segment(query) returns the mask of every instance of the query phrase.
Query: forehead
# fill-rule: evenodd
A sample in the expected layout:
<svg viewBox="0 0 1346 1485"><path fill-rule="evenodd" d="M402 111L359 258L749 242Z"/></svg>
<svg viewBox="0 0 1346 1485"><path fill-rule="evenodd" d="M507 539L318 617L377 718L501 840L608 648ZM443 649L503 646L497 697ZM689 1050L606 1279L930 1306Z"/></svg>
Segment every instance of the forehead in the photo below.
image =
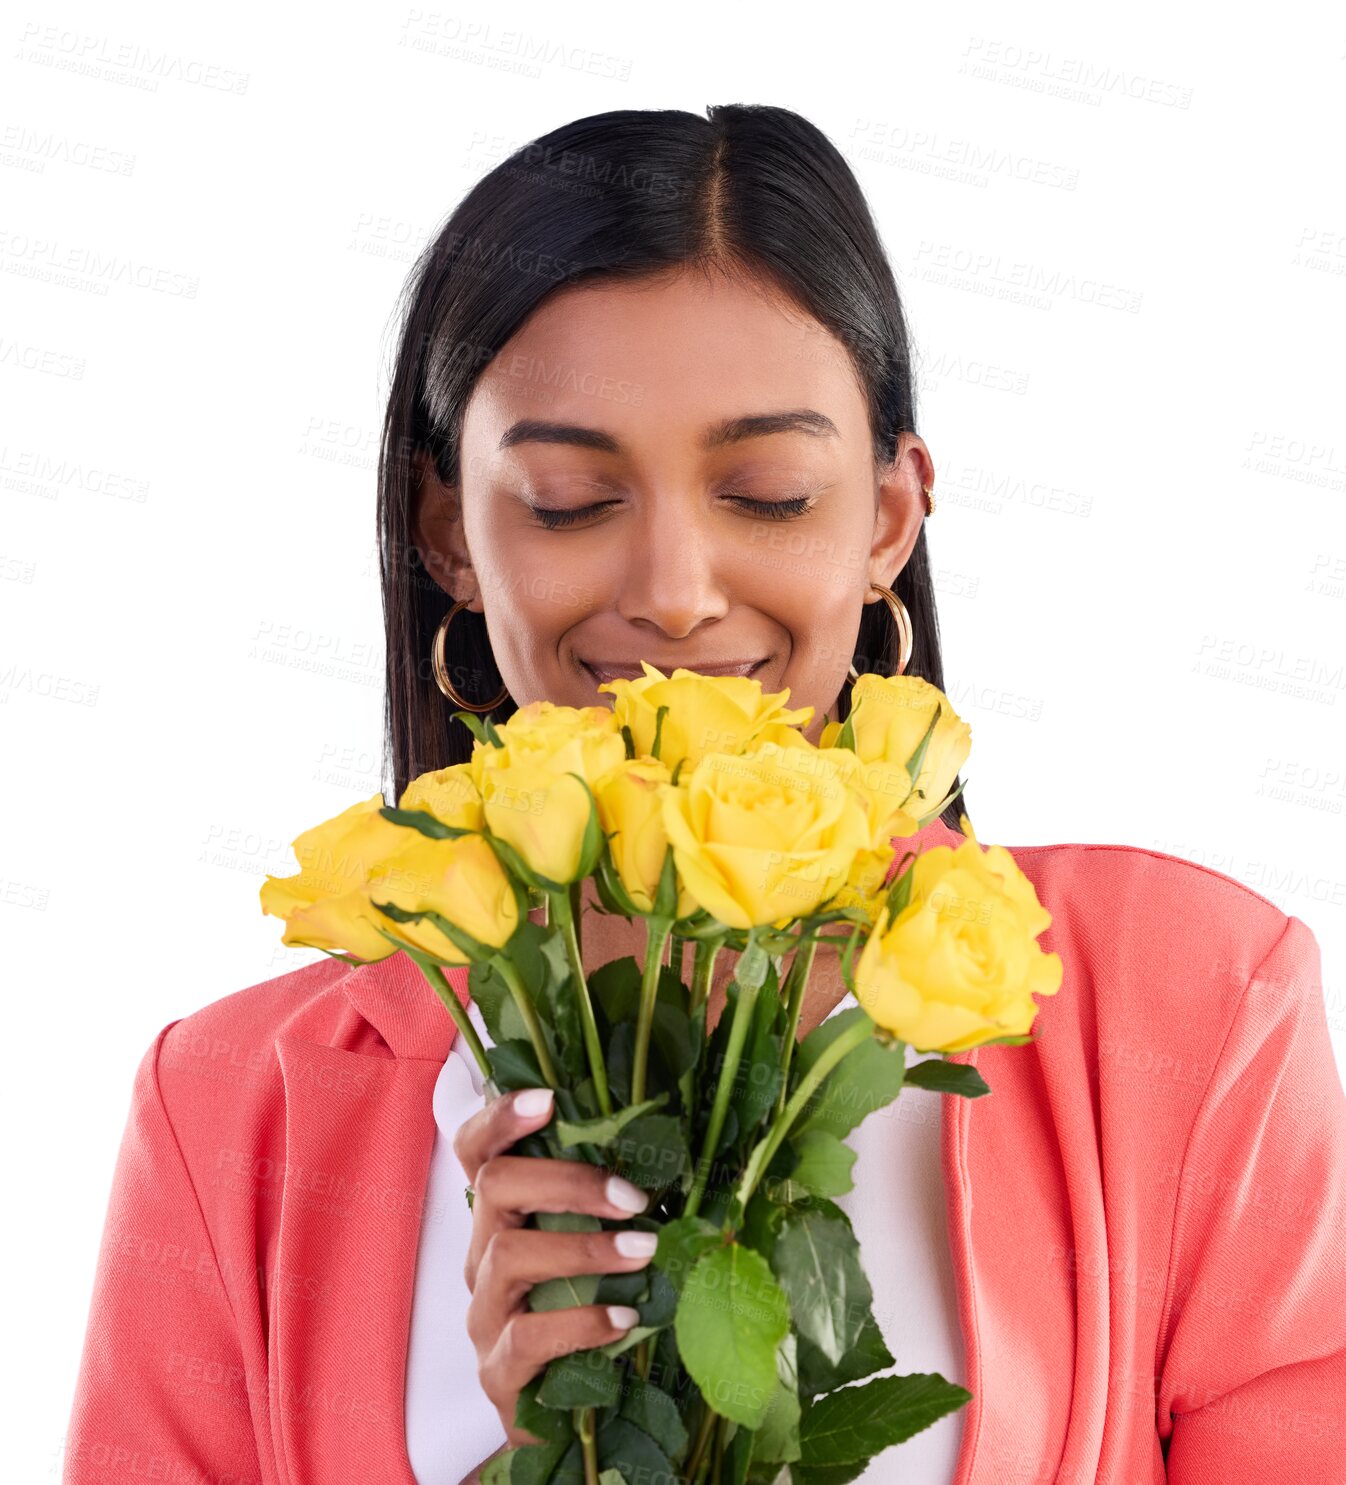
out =
<svg viewBox="0 0 1346 1485"><path fill-rule="evenodd" d="M629 452L680 445L701 452L706 429L732 418L801 409L815 410L835 425L841 439L812 437L806 432L785 435L798 444L868 442L867 408L853 363L840 341L808 313L779 294L716 274L685 273L644 282L582 285L560 291L543 303L495 357L476 384L466 412L463 439L489 458L520 418L587 426L609 432Z"/></svg>

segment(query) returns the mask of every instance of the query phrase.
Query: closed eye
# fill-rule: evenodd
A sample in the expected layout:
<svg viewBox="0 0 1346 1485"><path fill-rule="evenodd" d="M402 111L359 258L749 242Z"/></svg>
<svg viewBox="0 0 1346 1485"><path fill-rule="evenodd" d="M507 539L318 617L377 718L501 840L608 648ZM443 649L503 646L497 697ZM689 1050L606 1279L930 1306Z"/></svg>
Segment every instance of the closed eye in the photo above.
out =
<svg viewBox="0 0 1346 1485"><path fill-rule="evenodd" d="M599 513L618 503L617 500L599 500L596 505L577 505L567 509L550 509L544 505L532 506L533 516L550 532L556 532Z"/></svg>
<svg viewBox="0 0 1346 1485"><path fill-rule="evenodd" d="M815 503L816 497L810 495L774 500L759 499L729 491L724 497L739 508L766 519L777 520L790 519L805 514ZM570 526L619 502L606 501L580 507L561 509L533 506L532 513L539 522L548 529L558 529Z"/></svg>
<svg viewBox="0 0 1346 1485"><path fill-rule="evenodd" d="M754 514L773 520L789 519L805 514L815 504L815 497L806 495L776 500L761 500L731 493L728 498L741 508L749 510Z"/></svg>

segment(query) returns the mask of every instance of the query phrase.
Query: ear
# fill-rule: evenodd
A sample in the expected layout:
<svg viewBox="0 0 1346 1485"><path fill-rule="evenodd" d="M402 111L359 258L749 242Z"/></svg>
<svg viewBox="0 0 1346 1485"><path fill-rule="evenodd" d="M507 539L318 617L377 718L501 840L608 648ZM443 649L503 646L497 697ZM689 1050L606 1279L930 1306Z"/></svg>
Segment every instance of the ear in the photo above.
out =
<svg viewBox="0 0 1346 1485"><path fill-rule="evenodd" d="M439 586L453 598L467 600L470 608L478 612L483 611L480 586L468 552L462 520L460 491L457 486L446 484L439 479L428 451L418 448L413 455L411 533L423 566Z"/></svg>
<svg viewBox="0 0 1346 1485"><path fill-rule="evenodd" d="M923 441L911 433L900 436L897 455L883 473L878 486L874 533L869 556L868 577L870 582L893 588L898 573L905 565L919 536L926 513L926 503L923 486L934 487L934 467ZM867 593L865 602L878 601L879 594Z"/></svg>

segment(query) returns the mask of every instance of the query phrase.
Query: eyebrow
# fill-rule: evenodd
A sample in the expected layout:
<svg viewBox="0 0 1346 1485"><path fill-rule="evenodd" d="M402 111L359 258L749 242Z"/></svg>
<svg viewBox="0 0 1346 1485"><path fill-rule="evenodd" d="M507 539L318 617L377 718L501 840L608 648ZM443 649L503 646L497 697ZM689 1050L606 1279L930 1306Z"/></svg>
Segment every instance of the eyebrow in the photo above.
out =
<svg viewBox="0 0 1346 1485"><path fill-rule="evenodd" d="M804 408L778 412L734 417L708 427L703 433L700 446L705 451L783 432L802 432L814 437L840 437L839 431L831 419L813 409ZM499 447L505 449L527 442L570 445L597 451L618 454L627 452L621 442L611 433L594 427L524 418L512 424L502 437Z"/></svg>

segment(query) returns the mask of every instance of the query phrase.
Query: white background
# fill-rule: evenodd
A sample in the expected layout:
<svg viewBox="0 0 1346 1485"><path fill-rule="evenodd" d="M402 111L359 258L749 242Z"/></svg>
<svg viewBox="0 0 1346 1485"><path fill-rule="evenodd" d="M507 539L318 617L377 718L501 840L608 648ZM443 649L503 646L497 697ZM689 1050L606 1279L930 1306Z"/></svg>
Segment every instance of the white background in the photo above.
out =
<svg viewBox="0 0 1346 1485"><path fill-rule="evenodd" d="M855 7L470 5L465 11L243 4L209 8L70 5L10 8L0 66L0 492L0 722L5 754L0 900L10 1050L7 1298L19 1309L4 1396L24 1421L5 1470L16 1481L57 1475L105 1208L137 1061L165 1023L317 955L284 949L256 897L264 873L290 874L293 836L380 788L382 645L374 529L375 463L395 299L416 253L470 185L514 148L570 119L614 109L762 102L794 107L824 129L848 157L874 205L921 357L919 426L937 461L938 512L930 524L952 701L975 731L967 794L984 843L1122 842L1176 854L1234 876L1311 926L1323 950L1324 992L1339 1063L1346 1051L1346 401L1346 206L1341 185L1346 29L1338 10L1290 5L1187 16L1170 4L1097 15L1068 7Z"/></svg>

